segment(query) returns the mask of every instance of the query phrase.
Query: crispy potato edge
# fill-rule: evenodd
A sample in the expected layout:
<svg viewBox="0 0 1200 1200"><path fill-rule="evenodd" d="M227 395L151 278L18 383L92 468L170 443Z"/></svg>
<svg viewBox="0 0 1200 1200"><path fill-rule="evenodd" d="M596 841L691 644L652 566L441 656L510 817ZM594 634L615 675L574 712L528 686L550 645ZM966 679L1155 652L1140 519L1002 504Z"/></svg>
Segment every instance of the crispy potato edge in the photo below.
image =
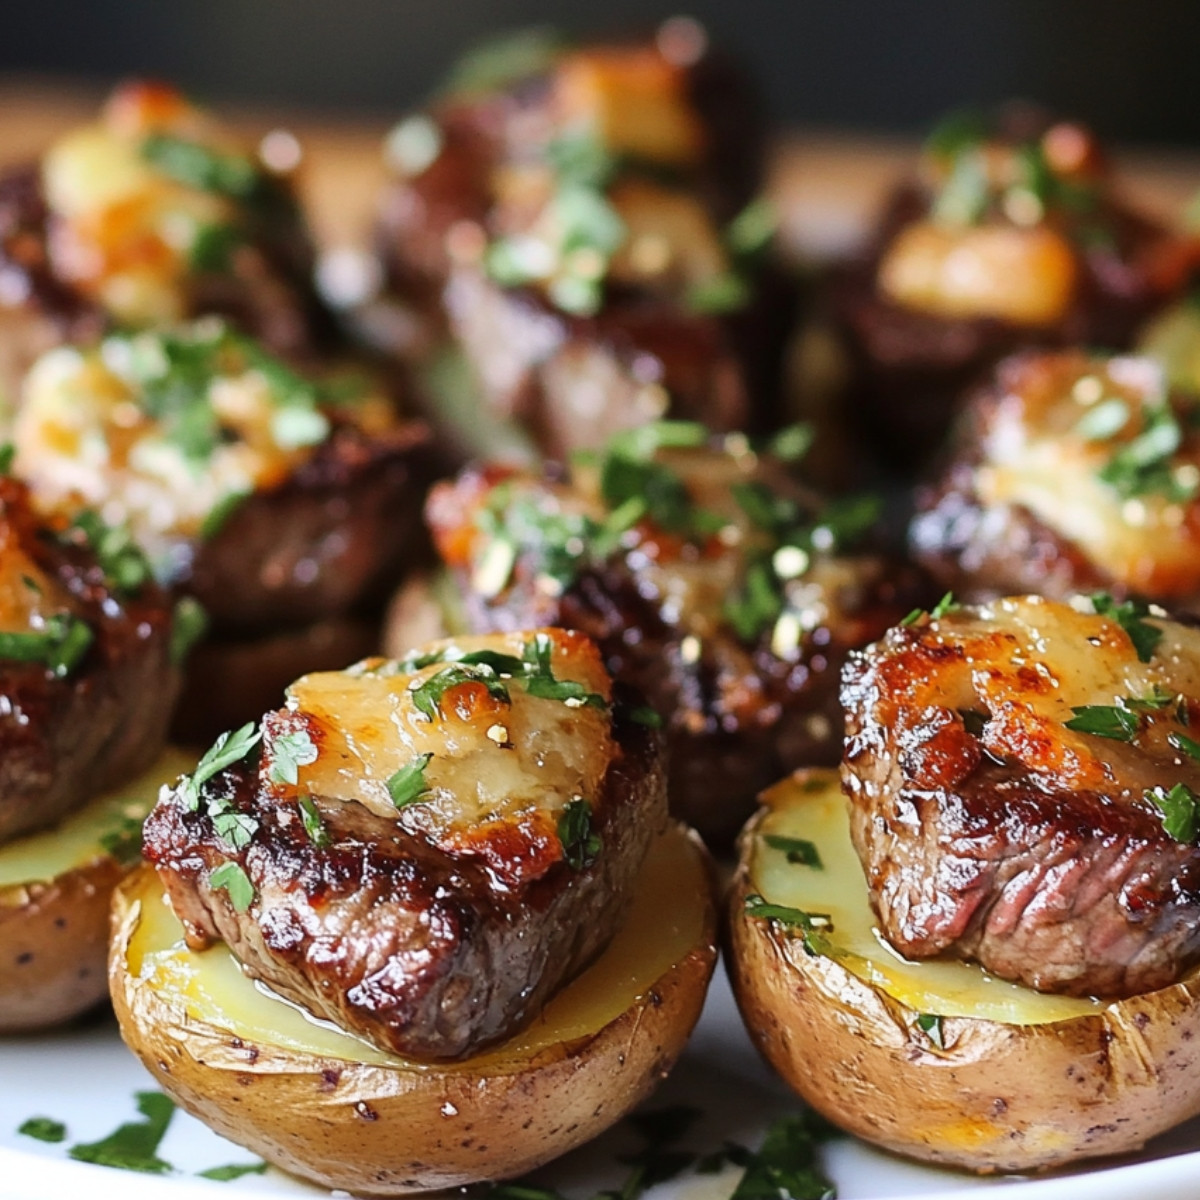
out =
<svg viewBox="0 0 1200 1200"><path fill-rule="evenodd" d="M1113 1004L1095 1014L1041 1025L1016 1026L983 1019L946 1017L941 1021L941 1048L915 1023L920 1014L826 956L807 954L802 942L774 923L748 916L744 910L757 831L768 810L762 809L744 828L738 864L727 898L727 969L742 1017L759 1052L809 1105L849 1133L904 1156L983 1173L1046 1170L1082 1159L1127 1153L1200 1111L1200 971L1170 987Z"/></svg>
<svg viewBox="0 0 1200 1200"><path fill-rule="evenodd" d="M113 1002L124 1039L175 1102L217 1131L286 1171L324 1186L366 1195L401 1195L520 1175L558 1157L610 1127L652 1091L673 1066L698 1019L717 956L717 913L710 886L695 902L705 906L702 937L627 1010L591 1036L542 1051L526 1063L489 1076L472 1072L468 1065L380 1066L301 1054L268 1044L253 1044L190 1015L125 970L126 950L139 921L140 893L150 868L142 867L115 892L109 974ZM699 858L705 854L691 835L691 850Z"/></svg>

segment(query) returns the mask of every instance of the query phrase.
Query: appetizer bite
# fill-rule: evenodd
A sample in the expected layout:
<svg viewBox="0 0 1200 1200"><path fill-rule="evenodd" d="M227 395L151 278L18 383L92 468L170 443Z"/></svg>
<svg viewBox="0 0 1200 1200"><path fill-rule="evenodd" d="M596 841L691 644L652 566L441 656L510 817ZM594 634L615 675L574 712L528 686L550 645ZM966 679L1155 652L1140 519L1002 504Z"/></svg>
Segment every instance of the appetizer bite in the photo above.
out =
<svg viewBox="0 0 1200 1200"><path fill-rule="evenodd" d="M871 497L826 501L798 483L779 454L754 451L743 434L711 439L706 430L690 423L660 423L621 435L595 460L577 461L567 475L538 475L493 467L469 470L432 490L426 513L438 549L458 585L460 611L448 615L474 631L549 624L581 630L597 642L613 675L637 686L666 725L672 810L716 844L728 843L752 808L755 794L772 779L801 764L837 762L842 742L837 676L847 651L878 636L925 597L916 574L869 547L879 507Z"/></svg>
<svg viewBox="0 0 1200 1200"><path fill-rule="evenodd" d="M1118 351L1130 347L1147 317L1182 290L1193 254L1185 241L1125 206L1093 134L1078 123L1051 120L1027 108L1009 107L990 119L966 114L950 117L928 140L917 179L896 191L866 252L836 276L830 295L832 322L848 359L852 380L846 397L858 424L892 466L906 466L937 449L964 389L1003 356L1025 346L1090 345Z"/></svg>
<svg viewBox="0 0 1200 1200"><path fill-rule="evenodd" d="M196 660L204 686L192 689L182 718L192 731L206 736L230 716L244 716L253 701L275 702L297 670L334 665L374 647L374 607L421 544L419 505L429 458L425 427L400 417L391 403L358 380L300 374L218 318L211 318L159 332L114 333L90 348L57 347L38 360L28 375L14 432L17 471L32 483L38 508L59 519L92 509L127 525L163 583L196 599L207 615L213 637ZM241 665L242 682L212 679L204 661L214 654L225 671Z"/></svg>
<svg viewBox="0 0 1200 1200"><path fill-rule="evenodd" d="M775 227L770 208L755 195L762 185L763 127L754 98L740 75L708 47L706 33L689 18L667 21L651 41L571 46L545 35L524 34L467 58L430 109L397 125L387 144L393 179L383 203L379 242L391 294L437 327L444 321L468 362L491 416L518 421L552 457L662 416L687 417L727 431L773 420L783 345L792 317L791 289L764 259Z"/></svg>
<svg viewBox="0 0 1200 1200"><path fill-rule="evenodd" d="M178 645L169 598L153 582L147 566L122 530L106 526L89 512L72 525L45 523L32 511L26 486L6 474L0 477L0 928L0 1032L47 1025L82 1011L103 997L103 931L109 896L124 867L97 840L72 836L60 822L82 821L94 834L97 795L128 784L160 755L178 684ZM58 842L72 848L65 859L55 848Z"/></svg>
<svg viewBox="0 0 1200 1200"><path fill-rule="evenodd" d="M24 370L41 352L61 342L90 340L109 327L156 328L201 314L221 314L280 354L305 357L329 341L332 326L311 282L314 254L288 176L301 157L294 139L282 132L271 136L254 152L168 86L132 82L115 90L96 122L68 132L48 149L40 162L0 176L0 347L0 404L12 408Z"/></svg>
<svg viewBox="0 0 1200 1200"><path fill-rule="evenodd" d="M848 736L842 777L850 809L822 776L780 785L747 835L733 906L734 975L747 1021L764 1052L813 1105L846 1129L901 1153L980 1170L1029 1170L1129 1150L1200 1110L1192 1044L1200 1030L1200 799L1200 745L1189 733L1200 706L1200 633L1102 595L1072 606L1031 596L919 615L852 659L844 677Z"/></svg>
<svg viewBox="0 0 1200 1200"><path fill-rule="evenodd" d="M715 956L711 895L701 850L677 827L667 827L661 739L614 690L595 646L576 632L540 630L432 643L402 661L370 659L344 671L305 676L289 688L286 707L217 741L192 775L165 792L144 827L148 866L121 892L109 967L123 1036L175 1100L223 1133L280 1166L325 1185L378 1195L457 1185L526 1171L596 1134L631 1108L672 1064L698 1015Z"/></svg>
<svg viewBox="0 0 1200 1200"><path fill-rule="evenodd" d="M1192 395L1169 388L1163 366L1147 357L1110 357L1070 351L1028 354L1006 360L969 402L950 460L937 483L923 490L909 534L913 553L944 586L963 599L984 599L1027 591L1061 599L1081 590L1102 588L1121 598L1134 594L1177 610L1200 611L1200 436L1197 432L1197 402Z"/></svg>

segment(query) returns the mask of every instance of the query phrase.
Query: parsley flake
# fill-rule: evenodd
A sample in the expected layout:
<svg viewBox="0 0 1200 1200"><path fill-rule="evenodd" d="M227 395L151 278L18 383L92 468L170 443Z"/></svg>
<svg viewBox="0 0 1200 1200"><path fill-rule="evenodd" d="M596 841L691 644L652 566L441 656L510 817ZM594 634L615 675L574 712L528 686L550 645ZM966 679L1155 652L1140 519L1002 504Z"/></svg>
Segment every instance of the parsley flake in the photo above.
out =
<svg viewBox="0 0 1200 1200"><path fill-rule="evenodd" d="M311 843L318 848L327 848L331 843L331 838L313 799L309 794L299 796L298 802L303 828Z"/></svg>
<svg viewBox="0 0 1200 1200"><path fill-rule="evenodd" d="M744 910L748 916L796 928L801 931L803 946L807 953L814 956L829 953L829 944L826 935L834 930L829 914L811 914L795 908L769 903L760 894L752 893L745 897Z"/></svg>
<svg viewBox="0 0 1200 1200"><path fill-rule="evenodd" d="M1109 706L1101 705L1072 707L1073 718L1064 723L1066 728L1103 738L1132 743L1138 732L1140 724L1138 715L1122 705Z"/></svg>
<svg viewBox="0 0 1200 1200"><path fill-rule="evenodd" d="M210 873L208 882L210 890L223 890L227 893L231 906L239 913L247 911L255 898L256 890L252 882L242 866L236 862L228 861L220 865Z"/></svg>
<svg viewBox="0 0 1200 1200"><path fill-rule="evenodd" d="M940 1015L928 1013L921 1013L916 1016L915 1025L928 1039L933 1046L940 1050L945 1050L943 1019Z"/></svg>
<svg viewBox="0 0 1200 1200"><path fill-rule="evenodd" d="M1161 629L1147 623L1144 618L1150 615L1150 607L1142 601L1128 600L1118 603L1108 593L1096 592L1090 596L1095 614L1114 620L1129 637L1139 660L1144 663L1150 662L1157 646L1163 635Z"/></svg>
<svg viewBox="0 0 1200 1200"><path fill-rule="evenodd" d="M269 778L273 783L294 785L298 783L299 767L312 764L319 757L319 751L307 729L295 729L275 737L270 746L271 763Z"/></svg>
<svg viewBox="0 0 1200 1200"><path fill-rule="evenodd" d="M197 1173L199 1177L219 1182L226 1182L233 1181L248 1175L261 1175L266 1172L268 1165L265 1161L259 1161L254 1163L230 1164L210 1168Z"/></svg>
<svg viewBox="0 0 1200 1200"><path fill-rule="evenodd" d="M446 692L467 683L482 683L489 696L506 704L512 703L509 691L494 669L484 662L474 664L454 663L430 676L410 692L413 704L419 712L431 720L441 716L441 702Z"/></svg>
<svg viewBox="0 0 1200 1200"><path fill-rule="evenodd" d="M425 777L426 768L434 755L428 752L417 756L407 764L396 771L387 781L386 785L390 798L397 809L401 809L419 801L429 792L429 786Z"/></svg>
<svg viewBox="0 0 1200 1200"><path fill-rule="evenodd" d="M46 1143L55 1144L62 1143L66 1139L67 1129L64 1123L44 1116L36 1116L28 1119L19 1126L17 1133Z"/></svg>
<svg viewBox="0 0 1200 1200"><path fill-rule="evenodd" d="M836 1188L824 1172L820 1162L819 1145L837 1132L814 1113L787 1116L771 1125L759 1150L753 1154L745 1172L730 1200L835 1200Z"/></svg>
<svg viewBox="0 0 1200 1200"><path fill-rule="evenodd" d="M192 775L184 778L181 787L181 795L189 812L198 809L200 789L212 778L226 768L242 760L263 736L252 721L235 731L221 734L209 750L203 755Z"/></svg>
<svg viewBox="0 0 1200 1200"><path fill-rule="evenodd" d="M1168 734L1168 743L1175 749L1185 753L1193 759L1200 762L1200 743L1188 736L1177 731L1173 731Z"/></svg>
<svg viewBox="0 0 1200 1200"><path fill-rule="evenodd" d="M174 1115L175 1105L165 1094L155 1091L136 1092L137 1110L146 1120L125 1123L99 1142L73 1145L68 1152L71 1159L102 1166L160 1175L169 1173L172 1169L170 1164L158 1157L157 1152Z"/></svg>
<svg viewBox="0 0 1200 1200"><path fill-rule="evenodd" d="M591 866L597 860L602 848L602 840L599 834L593 830L591 807L585 799L578 797L569 802L563 809L558 821L557 830L565 861L576 872Z"/></svg>
<svg viewBox="0 0 1200 1200"><path fill-rule="evenodd" d="M768 847L785 853L789 863L807 866L823 870L823 864L815 844L808 840L773 834L764 834L762 838Z"/></svg>
<svg viewBox="0 0 1200 1200"><path fill-rule="evenodd" d="M1194 843L1200 830L1200 799L1186 784L1180 783L1168 789L1157 787L1144 792L1144 798L1155 806L1161 814L1163 830L1171 837L1180 843Z"/></svg>
<svg viewBox="0 0 1200 1200"><path fill-rule="evenodd" d="M189 596L181 596L174 606L169 651L171 662L175 665L183 665L191 651L207 631L209 623L207 612L196 598Z"/></svg>

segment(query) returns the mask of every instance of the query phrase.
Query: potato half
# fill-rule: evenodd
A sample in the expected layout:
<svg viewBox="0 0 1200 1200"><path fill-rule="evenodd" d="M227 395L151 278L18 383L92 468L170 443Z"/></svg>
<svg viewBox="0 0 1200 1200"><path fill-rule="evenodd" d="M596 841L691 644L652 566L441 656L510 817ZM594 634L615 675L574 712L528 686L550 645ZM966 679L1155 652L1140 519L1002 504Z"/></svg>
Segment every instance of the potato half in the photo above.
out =
<svg viewBox="0 0 1200 1200"><path fill-rule="evenodd" d="M107 990L105 964L108 941L110 898L114 887L138 857L140 823L154 803L161 785L194 768L196 758L170 749L144 774L95 800L54 827L0 846L0 1034L46 1028L82 1013L105 997Z"/></svg>
<svg viewBox="0 0 1200 1200"><path fill-rule="evenodd" d="M182 931L149 867L134 874L117 892L109 969L115 1007L124 1038L174 1100L219 1132L286 1170L326 1186L369 1195L395 1195L523 1174L597 1135L639 1102L674 1064L698 1018L716 957L716 918L707 858L693 837L674 827L655 842L642 871L629 917L603 956L554 998L534 1024L499 1047L459 1063L420 1063L389 1055L281 1001L246 979L224 945L196 954L183 946Z"/></svg>
<svg viewBox="0 0 1200 1200"><path fill-rule="evenodd" d="M878 936L861 867L850 842L846 806L835 771L800 773L764 794L765 806L742 833L741 858L730 896L730 974L743 1017L759 1050L807 1102L847 1131L900 1154L981 1172L1040 1170L1084 1158L1128 1152L1200 1110L1200 970L1171 987L1111 1004L1039 993L992 977L976 966L955 962L907 963ZM746 912L748 896L814 917L809 937L786 911L772 920ZM797 839L814 847L821 866L806 865L810 853Z"/></svg>

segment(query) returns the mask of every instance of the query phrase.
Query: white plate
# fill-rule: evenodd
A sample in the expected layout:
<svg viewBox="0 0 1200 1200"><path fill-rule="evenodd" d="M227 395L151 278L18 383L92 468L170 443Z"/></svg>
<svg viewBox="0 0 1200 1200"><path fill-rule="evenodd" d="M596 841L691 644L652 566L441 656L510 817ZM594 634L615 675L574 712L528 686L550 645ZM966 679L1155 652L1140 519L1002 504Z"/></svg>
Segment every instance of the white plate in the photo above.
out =
<svg viewBox="0 0 1200 1200"><path fill-rule="evenodd" d="M0 1196L7 1200L159 1200L272 1193L312 1197L329 1194L274 1171L224 1184L195 1179L195 1172L218 1165L253 1161L253 1155L223 1140L183 1113L176 1114L160 1153L179 1170L165 1179L72 1162L65 1153L68 1144L98 1140L135 1115L134 1092L154 1086L148 1074L123 1046L110 1017L84 1029L31 1039L0 1039ZM990 1200L1195 1200L1200 1194L1200 1119L1154 1142L1144 1154L1122 1162L1032 1180L1012 1177L979 1178L910 1164L849 1139L829 1143L825 1163L838 1184L840 1200L930 1197L945 1200ZM680 1065L646 1107L688 1104L704 1112L681 1146L699 1151L716 1149L726 1138L754 1147L770 1121L797 1108L796 1100L758 1059L740 1024L723 973L719 970L704 1016ZM619 1127L536 1175L539 1183L560 1189L573 1200L584 1200L602 1188L616 1187L628 1172L615 1159L637 1146L628 1129ZM689 1176L653 1189L649 1200L728 1200L737 1176L730 1170L719 1176ZM35 1114L65 1121L70 1135L62 1145L47 1145L17 1134L17 1126Z"/></svg>

